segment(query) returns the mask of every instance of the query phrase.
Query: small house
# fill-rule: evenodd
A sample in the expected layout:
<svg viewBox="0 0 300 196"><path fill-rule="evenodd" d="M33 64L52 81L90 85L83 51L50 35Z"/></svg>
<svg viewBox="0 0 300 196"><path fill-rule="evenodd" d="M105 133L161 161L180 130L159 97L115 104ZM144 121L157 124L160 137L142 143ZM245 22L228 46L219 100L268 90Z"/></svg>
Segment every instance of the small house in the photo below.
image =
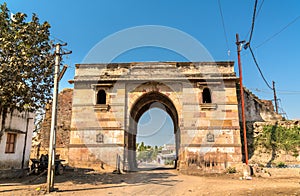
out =
<svg viewBox="0 0 300 196"><path fill-rule="evenodd" d="M9 111L6 116L4 129L0 123L0 127L2 131L2 135L0 141L0 178L15 177L22 176L25 172L28 167L29 163L29 159L32 139L32 135L34 128L34 114L27 112L19 112L16 110L12 111ZM0 118L1 122L2 122L1 116Z"/></svg>

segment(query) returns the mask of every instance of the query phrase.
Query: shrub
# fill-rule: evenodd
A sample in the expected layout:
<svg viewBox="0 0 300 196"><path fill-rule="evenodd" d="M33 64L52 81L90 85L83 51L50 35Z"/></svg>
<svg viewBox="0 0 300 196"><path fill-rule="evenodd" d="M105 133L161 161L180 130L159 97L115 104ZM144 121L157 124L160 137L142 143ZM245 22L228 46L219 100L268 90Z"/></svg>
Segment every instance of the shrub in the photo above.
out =
<svg viewBox="0 0 300 196"><path fill-rule="evenodd" d="M235 167L228 167L227 169L227 173L232 174L232 173L236 173L237 171Z"/></svg>
<svg viewBox="0 0 300 196"><path fill-rule="evenodd" d="M278 168L282 168L286 167L286 164L284 162L281 162L277 163L277 165Z"/></svg>
<svg viewBox="0 0 300 196"><path fill-rule="evenodd" d="M285 152L289 152L300 147L300 128L298 127L288 128L280 126L275 125L273 126L264 126L263 131L263 132L258 135L259 136L255 138L254 144L256 147L260 146L265 148L269 150L275 150L279 151L280 150L284 150ZM293 153L296 154L298 153Z"/></svg>

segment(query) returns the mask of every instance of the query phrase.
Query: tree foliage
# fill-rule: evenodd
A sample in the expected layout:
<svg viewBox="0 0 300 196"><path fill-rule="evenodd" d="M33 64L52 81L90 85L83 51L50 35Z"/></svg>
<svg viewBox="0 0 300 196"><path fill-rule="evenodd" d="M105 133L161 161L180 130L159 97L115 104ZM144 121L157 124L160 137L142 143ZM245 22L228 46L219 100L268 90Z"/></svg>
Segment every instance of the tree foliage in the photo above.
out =
<svg viewBox="0 0 300 196"><path fill-rule="evenodd" d="M138 144L137 142L137 151L138 153L137 160L147 161L152 162L150 161L156 160L158 154L158 150L159 150L157 146L153 147L149 145L146 146L143 141L142 143L141 141L141 144Z"/></svg>
<svg viewBox="0 0 300 196"><path fill-rule="evenodd" d="M51 42L49 38L50 34L49 30L50 26L48 22L40 23L36 14L33 14L29 22L26 21L27 17L25 13L17 13L11 17L6 4L5 3L1 5L0 16L0 112L2 116L2 129L0 133L0 139L3 132L5 118L8 110L29 111L33 111L44 106L51 96L51 89L53 85L53 55L51 52Z"/></svg>

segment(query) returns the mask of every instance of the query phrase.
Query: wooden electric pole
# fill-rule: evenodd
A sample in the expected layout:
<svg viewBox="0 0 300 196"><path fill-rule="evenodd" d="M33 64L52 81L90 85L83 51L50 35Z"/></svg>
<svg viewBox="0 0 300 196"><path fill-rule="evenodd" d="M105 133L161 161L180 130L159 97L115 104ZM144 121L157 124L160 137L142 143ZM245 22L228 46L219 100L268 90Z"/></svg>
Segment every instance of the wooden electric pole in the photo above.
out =
<svg viewBox="0 0 300 196"><path fill-rule="evenodd" d="M241 62L240 53L242 47L242 43L246 42L244 41L239 41L239 36L240 35L236 34L236 43L237 47L238 61L239 74L240 88L241 108L242 112L242 122L243 130L244 140L244 144L245 162L247 166L248 164L248 158L247 137L245 113L244 93L243 89L242 76L242 66Z"/></svg>

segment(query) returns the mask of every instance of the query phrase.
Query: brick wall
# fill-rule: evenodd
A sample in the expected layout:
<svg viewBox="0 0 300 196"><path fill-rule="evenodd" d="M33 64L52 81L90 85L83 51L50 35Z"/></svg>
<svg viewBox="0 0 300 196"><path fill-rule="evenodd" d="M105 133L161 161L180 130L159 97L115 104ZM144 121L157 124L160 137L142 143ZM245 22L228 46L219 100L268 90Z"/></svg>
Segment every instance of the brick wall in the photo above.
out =
<svg viewBox="0 0 300 196"><path fill-rule="evenodd" d="M57 122L57 126L56 145L56 154L60 154L60 158L66 160L68 163L68 149L70 138L70 129L72 110L72 105L73 89L64 89L59 93L58 98ZM31 154L31 158L39 158L41 154L48 154L49 142L50 131L51 125L51 121L52 105L51 103L46 106L46 112L42 126L40 131L34 139Z"/></svg>

